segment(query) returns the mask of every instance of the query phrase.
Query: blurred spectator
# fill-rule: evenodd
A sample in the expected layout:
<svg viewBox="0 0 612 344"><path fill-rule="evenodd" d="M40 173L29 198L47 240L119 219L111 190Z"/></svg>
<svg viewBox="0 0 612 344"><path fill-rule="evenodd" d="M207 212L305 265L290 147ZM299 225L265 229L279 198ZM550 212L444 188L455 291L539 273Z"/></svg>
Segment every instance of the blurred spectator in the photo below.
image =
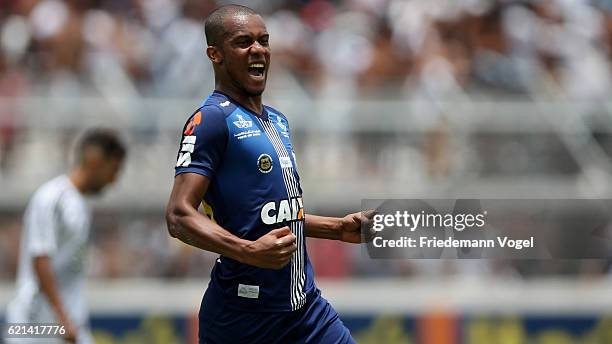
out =
<svg viewBox="0 0 612 344"><path fill-rule="evenodd" d="M0 177L8 172L9 165L13 151L18 130L16 122L18 114L18 109L16 105L18 97L27 92L27 81L19 68L11 68L7 57L0 52Z"/></svg>

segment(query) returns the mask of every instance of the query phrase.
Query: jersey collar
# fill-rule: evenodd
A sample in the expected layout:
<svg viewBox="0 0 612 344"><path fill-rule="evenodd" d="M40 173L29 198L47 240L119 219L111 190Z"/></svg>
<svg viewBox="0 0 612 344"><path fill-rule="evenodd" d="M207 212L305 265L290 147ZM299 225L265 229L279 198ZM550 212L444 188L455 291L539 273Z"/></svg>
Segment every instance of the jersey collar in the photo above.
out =
<svg viewBox="0 0 612 344"><path fill-rule="evenodd" d="M268 120L268 112L264 104L263 106L263 110L262 114L259 114L242 105L237 101L228 95L220 91L214 89L213 94L214 95L219 95L223 97L224 97L242 110L248 113L264 120Z"/></svg>

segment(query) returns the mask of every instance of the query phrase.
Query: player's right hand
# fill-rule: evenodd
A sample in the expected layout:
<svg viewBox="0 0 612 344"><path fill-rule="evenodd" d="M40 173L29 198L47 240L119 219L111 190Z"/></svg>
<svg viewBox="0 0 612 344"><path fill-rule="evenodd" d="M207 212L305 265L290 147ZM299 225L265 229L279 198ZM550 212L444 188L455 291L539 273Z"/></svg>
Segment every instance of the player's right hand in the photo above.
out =
<svg viewBox="0 0 612 344"><path fill-rule="evenodd" d="M65 341L69 343L76 343L77 335L77 329L75 325L70 321L69 320L65 320L60 322L64 327L66 333L62 336Z"/></svg>
<svg viewBox="0 0 612 344"><path fill-rule="evenodd" d="M287 226L271 231L265 235L247 245L247 251L245 263L256 266L261 268L280 269L287 265L290 260L292 255L297 249L295 236Z"/></svg>

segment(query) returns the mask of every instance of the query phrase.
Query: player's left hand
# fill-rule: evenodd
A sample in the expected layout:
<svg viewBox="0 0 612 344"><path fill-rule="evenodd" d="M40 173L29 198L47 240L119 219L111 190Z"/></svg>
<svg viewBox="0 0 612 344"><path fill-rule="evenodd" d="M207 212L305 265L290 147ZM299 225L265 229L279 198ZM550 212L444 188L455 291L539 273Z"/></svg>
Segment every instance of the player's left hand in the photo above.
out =
<svg viewBox="0 0 612 344"><path fill-rule="evenodd" d="M366 211L364 212L360 212L349 214L340 219L340 240L349 243L361 243L368 242L371 238L371 232L369 223L374 215L375 211ZM362 234L362 227L365 232Z"/></svg>

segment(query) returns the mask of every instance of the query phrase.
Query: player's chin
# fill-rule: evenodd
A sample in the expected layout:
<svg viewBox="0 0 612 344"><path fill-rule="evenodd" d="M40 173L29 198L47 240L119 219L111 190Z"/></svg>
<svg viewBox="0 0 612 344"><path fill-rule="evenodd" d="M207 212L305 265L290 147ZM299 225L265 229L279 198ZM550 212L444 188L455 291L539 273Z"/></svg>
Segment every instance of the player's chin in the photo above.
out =
<svg viewBox="0 0 612 344"><path fill-rule="evenodd" d="M244 86L245 90L249 96L259 96L265 91L266 83L267 79L265 75L257 77L251 76L249 75L245 81Z"/></svg>
<svg viewBox="0 0 612 344"><path fill-rule="evenodd" d="M106 189L107 185L107 183L100 183L98 184L90 185L90 186L87 192L90 196L98 196L102 194L103 194Z"/></svg>

